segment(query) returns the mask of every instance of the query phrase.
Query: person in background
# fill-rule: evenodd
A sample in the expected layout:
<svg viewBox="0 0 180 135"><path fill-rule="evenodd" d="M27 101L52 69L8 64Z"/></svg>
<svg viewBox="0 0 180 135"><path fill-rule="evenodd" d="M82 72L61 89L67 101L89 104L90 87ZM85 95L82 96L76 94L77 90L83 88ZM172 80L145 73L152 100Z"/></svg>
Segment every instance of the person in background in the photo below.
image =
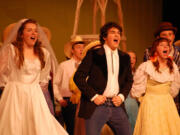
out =
<svg viewBox="0 0 180 135"><path fill-rule="evenodd" d="M72 41L66 44L64 48L64 50L66 57L70 58L69 59L59 64L56 75L54 81L54 94L56 99L57 99L61 106L63 119L65 123L67 131L70 135L72 135L74 134L74 130L75 116L76 112L77 104L73 104L70 100L71 95L72 97L72 92L70 91L69 84L70 79L74 74L78 66L81 62L82 58L82 54L85 44L81 37L79 36L75 36L72 40Z"/></svg>
<svg viewBox="0 0 180 135"><path fill-rule="evenodd" d="M130 57L131 65L132 71L133 76L136 70L137 57L135 52L131 51L129 51L127 52Z"/></svg>
<svg viewBox="0 0 180 135"><path fill-rule="evenodd" d="M150 60L147 61L141 64L136 71L134 77L134 82L131 91L131 96L139 100L140 101L140 105L133 135L179 135L180 133L179 126L180 128L180 118L176 107L173 98L178 94L180 86L180 75L179 70L177 66L173 61L171 57L169 57L170 49L170 41L165 38L157 38L153 43L151 50Z"/></svg>
<svg viewBox="0 0 180 135"><path fill-rule="evenodd" d="M180 53L180 40L178 40L174 42L175 47L177 48Z"/></svg>
<svg viewBox="0 0 180 135"><path fill-rule="evenodd" d="M131 94L129 94L125 101L125 105L126 111L127 112L129 121L131 125L132 133L133 131L135 126L137 114L138 112L138 105L137 100L132 98L130 95ZM136 67L137 58L135 52L131 51L128 51L130 52L126 52L129 54L131 62L131 63L132 72L133 76L136 70L135 65Z"/></svg>

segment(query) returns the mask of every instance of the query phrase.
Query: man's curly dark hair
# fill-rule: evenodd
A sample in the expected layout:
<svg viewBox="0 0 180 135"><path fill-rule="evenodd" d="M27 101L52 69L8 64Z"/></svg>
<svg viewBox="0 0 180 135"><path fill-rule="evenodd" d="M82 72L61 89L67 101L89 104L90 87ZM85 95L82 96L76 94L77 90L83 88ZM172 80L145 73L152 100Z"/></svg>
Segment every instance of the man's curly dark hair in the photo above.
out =
<svg viewBox="0 0 180 135"><path fill-rule="evenodd" d="M113 27L118 29L120 31L120 35L122 35L122 27L116 23L114 22L109 22L107 23L103 26L101 27L100 32L100 36L99 36L101 44L104 44L105 42L104 38L108 37L107 36L107 33L109 29L113 28Z"/></svg>

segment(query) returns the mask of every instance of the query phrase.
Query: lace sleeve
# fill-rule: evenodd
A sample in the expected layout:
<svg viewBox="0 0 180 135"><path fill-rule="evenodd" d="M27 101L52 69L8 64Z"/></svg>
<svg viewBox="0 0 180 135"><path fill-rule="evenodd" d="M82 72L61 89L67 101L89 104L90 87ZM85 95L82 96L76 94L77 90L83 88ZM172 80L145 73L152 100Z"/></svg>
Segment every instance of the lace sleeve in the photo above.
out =
<svg viewBox="0 0 180 135"><path fill-rule="evenodd" d="M53 87L55 99L56 98L59 102L62 98L63 100L63 98L59 90L60 88L61 83L62 85L62 79L64 75L64 67L63 69L62 64L59 64L57 70L55 77L54 75Z"/></svg>
<svg viewBox="0 0 180 135"><path fill-rule="evenodd" d="M0 54L0 87L3 87L6 83L8 81L8 77L10 73L10 69L9 71L10 65L10 60L14 59L13 58L12 50L10 45L9 45L7 46L6 46L2 48L1 47Z"/></svg>
<svg viewBox="0 0 180 135"><path fill-rule="evenodd" d="M172 83L170 92L173 97L176 97L178 95L180 87L180 74L178 68L176 64L174 64L174 79Z"/></svg>
<svg viewBox="0 0 180 135"><path fill-rule="evenodd" d="M137 98L141 96L145 93L147 82L147 76L148 76L146 72L145 73L146 63L147 62L143 63L138 67L138 68L135 73L133 80L134 80L131 91L132 98L133 97Z"/></svg>

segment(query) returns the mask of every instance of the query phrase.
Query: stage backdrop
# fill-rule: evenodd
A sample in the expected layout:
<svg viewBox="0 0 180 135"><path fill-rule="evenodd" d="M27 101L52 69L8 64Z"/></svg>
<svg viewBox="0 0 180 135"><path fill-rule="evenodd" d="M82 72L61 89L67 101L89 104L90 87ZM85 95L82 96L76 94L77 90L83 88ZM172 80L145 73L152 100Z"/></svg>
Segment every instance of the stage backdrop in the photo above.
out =
<svg viewBox="0 0 180 135"><path fill-rule="evenodd" d="M57 58L59 62L65 60L63 49L64 44L70 40L70 37L73 31L74 20L76 5L77 0L0 0L0 36L2 36L2 32L5 27L9 24L17 21L23 18L33 18L37 20L40 24L40 25L48 27L51 30L52 36L51 42L56 54ZM143 52L145 48L151 45L154 39L153 34L156 28L162 19L162 0L121 0L123 8L125 33L127 37L127 49L132 50L136 52L138 57L138 64L142 62ZM84 0L81 10L79 25L78 34L92 34L92 0ZM108 3L106 13L106 22L111 21L118 22L117 15L116 5L114 4L113 0L109 0ZM97 28L99 31L100 25L100 13L98 13L97 20Z"/></svg>

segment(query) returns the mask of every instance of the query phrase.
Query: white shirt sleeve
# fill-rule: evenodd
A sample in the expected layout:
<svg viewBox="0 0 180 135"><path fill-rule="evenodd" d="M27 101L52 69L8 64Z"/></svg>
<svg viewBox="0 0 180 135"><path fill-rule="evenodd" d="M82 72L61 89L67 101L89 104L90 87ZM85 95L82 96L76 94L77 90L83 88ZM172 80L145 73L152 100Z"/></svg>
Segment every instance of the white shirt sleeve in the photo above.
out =
<svg viewBox="0 0 180 135"><path fill-rule="evenodd" d="M55 97L59 102L62 98L63 100L63 98L60 92L59 87L62 81L63 71L63 69L60 63L59 66L58 66L56 74L54 78L53 84L54 94Z"/></svg>
<svg viewBox="0 0 180 135"><path fill-rule="evenodd" d="M174 63L173 67L174 65L174 80L172 81L171 88L170 92L173 97L176 97L178 95L180 87L180 75L177 65Z"/></svg>
<svg viewBox="0 0 180 135"><path fill-rule="evenodd" d="M134 81L130 92L132 96L133 97L137 98L141 96L145 93L147 82L147 78L148 76L146 72L145 71L146 66L146 62L145 62L141 64L136 71L133 80L134 78Z"/></svg>
<svg viewBox="0 0 180 135"><path fill-rule="evenodd" d="M120 93L118 96L121 98L122 102L123 102L125 98L123 94Z"/></svg>

